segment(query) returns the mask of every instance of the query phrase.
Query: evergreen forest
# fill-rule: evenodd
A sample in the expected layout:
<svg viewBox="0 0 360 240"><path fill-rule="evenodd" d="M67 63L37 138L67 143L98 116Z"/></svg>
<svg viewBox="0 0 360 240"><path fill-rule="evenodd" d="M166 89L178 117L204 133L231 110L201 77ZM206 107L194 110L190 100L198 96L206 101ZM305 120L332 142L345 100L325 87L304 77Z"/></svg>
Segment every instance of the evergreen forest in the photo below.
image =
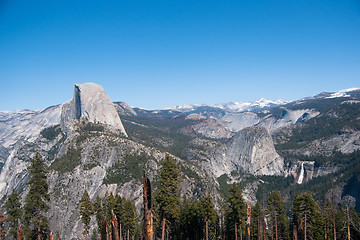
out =
<svg viewBox="0 0 360 240"><path fill-rule="evenodd" d="M259 201L253 206L243 200L242 187L236 183L229 185L223 201L217 203L209 193L197 197L181 196L181 183L180 170L176 162L169 154L162 161L156 182L157 187L146 201L150 209L151 215L144 217L145 208L137 209L134 201L112 192L99 196L90 197L88 191L85 187L78 206L83 232L83 239L120 240L140 239L211 240L219 239L230 240L241 240L290 239L305 240L312 239L316 240L325 239L360 239L360 215L353 207L346 205L337 205L330 201L323 203L317 202L310 191L296 194L291 203L285 203L279 191L271 191L263 201ZM47 174L48 170L41 156L37 153L32 159L28 169L30 176L27 183L29 189L23 201L18 192L14 190L8 197L0 214L0 239L27 239L31 240L40 239L61 240L61 229L50 229L47 213L51 204L48 189ZM150 218L146 227L150 227L150 231L145 231L144 221L146 217ZM290 209L286 208L286 204L291 205Z"/></svg>

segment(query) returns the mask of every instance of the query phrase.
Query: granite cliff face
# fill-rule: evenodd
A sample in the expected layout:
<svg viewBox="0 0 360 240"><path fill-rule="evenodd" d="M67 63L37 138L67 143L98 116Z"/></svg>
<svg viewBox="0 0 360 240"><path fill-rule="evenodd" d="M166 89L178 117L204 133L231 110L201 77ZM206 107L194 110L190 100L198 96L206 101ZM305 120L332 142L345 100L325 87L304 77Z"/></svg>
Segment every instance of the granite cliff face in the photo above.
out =
<svg viewBox="0 0 360 240"><path fill-rule="evenodd" d="M47 108L43 110L34 111L30 110L25 110L4 112L0 112L0 145L10 150L14 144L21 139L22 140L32 142L35 140L43 129L54 125L59 124L60 120L61 112L62 105L58 105Z"/></svg>
<svg viewBox="0 0 360 240"><path fill-rule="evenodd" d="M232 171L237 171L254 174L255 175L280 175L284 174L284 161L276 152L270 133L264 127L248 127L238 132L221 148L219 148L217 155L212 161L212 165L214 170L218 176L224 173L228 173ZM222 171L218 170L222 169Z"/></svg>
<svg viewBox="0 0 360 240"><path fill-rule="evenodd" d="M74 119L81 121L86 121L98 124L104 124L116 130L120 130L126 137L127 135L119 116L113 103L100 85L92 83L85 83L83 84L76 84L75 86L73 99L63 105L62 109L61 118L61 126L64 131L67 132L69 131L69 122L71 126L71 124Z"/></svg>

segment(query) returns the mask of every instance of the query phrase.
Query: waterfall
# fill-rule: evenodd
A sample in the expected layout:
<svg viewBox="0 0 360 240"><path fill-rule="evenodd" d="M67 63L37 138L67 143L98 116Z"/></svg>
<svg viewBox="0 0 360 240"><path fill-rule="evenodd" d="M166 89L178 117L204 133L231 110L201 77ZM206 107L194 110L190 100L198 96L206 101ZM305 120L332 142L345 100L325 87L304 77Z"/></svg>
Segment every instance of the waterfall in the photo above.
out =
<svg viewBox="0 0 360 240"><path fill-rule="evenodd" d="M298 179L297 184L302 184L304 177L304 165L303 167L304 163L302 161L300 175Z"/></svg>

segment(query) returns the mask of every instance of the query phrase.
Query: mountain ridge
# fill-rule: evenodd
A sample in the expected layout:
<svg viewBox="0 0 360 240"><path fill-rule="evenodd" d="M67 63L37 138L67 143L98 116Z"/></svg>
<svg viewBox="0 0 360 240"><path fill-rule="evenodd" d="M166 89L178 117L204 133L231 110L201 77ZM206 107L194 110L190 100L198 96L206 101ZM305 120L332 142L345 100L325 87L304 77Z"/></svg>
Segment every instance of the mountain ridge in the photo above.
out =
<svg viewBox="0 0 360 240"><path fill-rule="evenodd" d="M357 152L360 129L355 125L359 110L360 89L338 94L336 98L328 98L331 94L324 94L320 97L303 99L279 106L252 112L228 112L224 109L201 106L199 112L183 112L172 110L148 110L133 108L122 102L111 102L111 108L101 107L102 110L116 111L127 136L121 131L114 131L108 121L99 121L90 114L83 118L77 113L75 101L77 93L75 88L74 98L66 103L38 111L21 111L10 113L0 112L0 184L1 202L15 188L24 196L26 192L27 167L32 156L37 151L44 157L50 169L49 178L52 203L49 215L52 229L62 224L62 238L81 237L81 228L79 215L76 211L76 204L85 185L92 199L107 192L121 193L136 201L139 210L141 203L141 177L142 169L146 171L151 180L155 181L162 160L167 153L173 156L181 170L182 184L182 194L196 198L207 192L213 196L215 204L218 206L226 193L227 185L236 182L243 186L246 201L253 204L262 196L267 194L271 182L276 182L279 190L284 189L287 198L293 197L292 193L303 189L309 189L317 178L332 178L344 193L344 199L353 189L343 190L349 180L348 175L352 174L348 166L357 166ZM303 131L314 128L322 118L325 124L337 119L337 130L325 135L309 135L307 140L295 138ZM65 118L67 127L61 126L61 115L64 104L70 113ZM315 189L320 197L329 193L331 186L324 186ZM341 142L346 142L345 151L334 154L330 146L341 146ZM304 165L304 180L302 184L297 184L302 165ZM81 110L95 110L94 105ZM304 149L314 154L304 155ZM355 197L355 205L360 203ZM336 176L340 172L342 176Z"/></svg>

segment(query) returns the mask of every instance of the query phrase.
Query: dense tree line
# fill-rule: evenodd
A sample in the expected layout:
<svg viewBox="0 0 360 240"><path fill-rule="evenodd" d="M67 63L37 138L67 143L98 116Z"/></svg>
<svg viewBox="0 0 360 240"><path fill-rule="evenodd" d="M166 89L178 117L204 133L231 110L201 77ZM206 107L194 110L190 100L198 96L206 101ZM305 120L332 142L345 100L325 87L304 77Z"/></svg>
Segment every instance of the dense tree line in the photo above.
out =
<svg viewBox="0 0 360 240"><path fill-rule="evenodd" d="M33 240L48 239L50 232L49 223L46 216L49 209L50 196L48 190L47 175L48 171L40 154L36 153L34 157L31 160L28 169L30 176L27 183L29 186L29 190L25 198L24 206L22 206L19 194L14 189L3 206L6 212L6 228L4 230L5 224L0 223L0 239L16 239L20 240L25 239ZM6 236L3 234L7 232Z"/></svg>
<svg viewBox="0 0 360 240"><path fill-rule="evenodd" d="M284 201L278 191L272 191L268 197L254 206L250 206L244 201L240 186L235 183L229 186L226 198L215 207L214 200L210 194L203 194L198 199L181 198L180 189L181 175L176 162L171 156L167 155L164 159L157 180L157 189L154 194L154 223L156 239L195 240L221 239L228 240L257 240L274 239L278 240L293 239L301 240L316 239L360 239L360 214L356 212L354 208L344 205L340 206L329 201L322 206L317 203L310 192L301 193L296 195L292 203L291 211L286 214ZM36 154L32 159L28 169L30 176L28 183L29 191L25 198L24 206L22 206L19 194L14 190L8 197L4 205L5 214L0 210L0 239L61 239L59 234L53 238L46 215L49 205L48 185L46 179L47 169L40 155ZM103 196L94 196L92 200L85 188L78 207L83 227L84 239L110 239L119 240L142 239L142 219L136 209L134 202L117 194L107 193Z"/></svg>

